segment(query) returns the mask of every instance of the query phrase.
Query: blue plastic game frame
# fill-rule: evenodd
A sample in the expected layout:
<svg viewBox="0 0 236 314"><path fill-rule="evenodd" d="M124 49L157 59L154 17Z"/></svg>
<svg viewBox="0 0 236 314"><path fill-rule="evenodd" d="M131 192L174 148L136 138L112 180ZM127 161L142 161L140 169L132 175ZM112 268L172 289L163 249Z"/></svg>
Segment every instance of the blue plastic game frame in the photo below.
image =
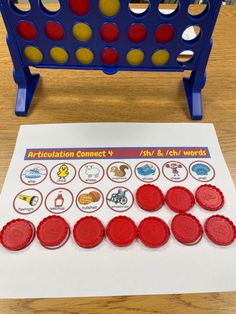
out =
<svg viewBox="0 0 236 314"><path fill-rule="evenodd" d="M99 9L99 0L90 0L90 10L85 16L79 16L72 12L69 5L69 0L60 0L60 9L56 12L50 12L43 5L40 0L29 0L31 7L29 11L24 12L17 9L10 0L0 0L0 8L7 31L7 42L14 66L13 75L18 88L16 104L16 115L27 115L40 77L39 74L31 74L30 67L56 69L100 70L107 74L114 74L118 71L146 71L183 72L187 70L191 71L190 78L183 78L183 82L186 96L192 119L202 119L202 91L206 82L206 68L212 46L212 35L221 5L221 0L208 0L208 4L204 12L196 16L191 15L187 12L192 0L179 0L178 8L173 14L163 15L158 10L159 0L150 0L149 8L145 13L138 15L133 13L129 8L129 0L120 0L120 10L114 17L105 16ZM114 43L106 43L100 36L99 29L105 23L114 23L120 28L120 36ZM88 23L93 31L93 37L87 42L80 42L72 35L72 28L77 22ZM45 35L45 25L50 21L58 22L64 28L65 36L59 41L53 41ZM131 42L127 35L128 28L135 23L145 25L147 32L146 39L140 43ZM33 40L26 40L18 35L17 26L20 21L32 22L37 31L37 37ZM157 27L168 24L174 28L174 38L169 42L165 44L157 42L154 35ZM81 65L76 58L76 50L82 47L89 47L94 54L94 61L89 65ZM101 56L102 50L108 47L115 48L119 54L119 59L116 65L108 65L103 62ZM141 49L144 53L145 58L140 66L131 66L126 59L128 51L136 48ZM69 58L65 64L57 64L50 56L50 50L54 47L62 47L67 51ZM43 55L42 61L36 64L28 60L24 54L24 49L29 45L39 48ZM165 65L155 66L151 59L153 53L158 50L167 50L171 56ZM202 30L195 40L187 41L182 38L182 33L190 26L198 26ZM193 58L184 64L176 59L180 53L187 50L194 52Z"/></svg>

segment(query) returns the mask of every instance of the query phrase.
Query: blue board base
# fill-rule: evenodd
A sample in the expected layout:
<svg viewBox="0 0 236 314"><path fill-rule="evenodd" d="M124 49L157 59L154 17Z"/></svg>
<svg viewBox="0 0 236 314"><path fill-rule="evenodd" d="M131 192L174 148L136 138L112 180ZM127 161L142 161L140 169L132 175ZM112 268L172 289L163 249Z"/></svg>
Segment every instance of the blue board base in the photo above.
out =
<svg viewBox="0 0 236 314"><path fill-rule="evenodd" d="M201 120L203 115L202 112L202 99L201 90L199 91L194 90L192 86L191 85L191 79L185 78L184 77L183 81L185 92L189 108L191 117L194 120Z"/></svg>

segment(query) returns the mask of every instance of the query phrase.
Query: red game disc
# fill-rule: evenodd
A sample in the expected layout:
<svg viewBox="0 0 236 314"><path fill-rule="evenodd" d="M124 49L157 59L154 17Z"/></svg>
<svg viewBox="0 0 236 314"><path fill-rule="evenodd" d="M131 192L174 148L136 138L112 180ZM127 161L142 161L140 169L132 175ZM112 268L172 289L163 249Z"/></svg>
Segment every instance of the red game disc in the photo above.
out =
<svg viewBox="0 0 236 314"><path fill-rule="evenodd" d="M90 8L90 0L69 0L69 2L70 8L72 12L79 16L83 16L87 14L89 12Z"/></svg>
<svg viewBox="0 0 236 314"><path fill-rule="evenodd" d="M63 39L64 35L64 30L60 24L56 22L48 22L45 28L45 32L47 36L51 39L55 41L59 41Z"/></svg>
<svg viewBox="0 0 236 314"><path fill-rule="evenodd" d="M110 65L116 64L117 63L119 59L119 55L116 49L112 48L105 48L102 53L102 61L107 64Z"/></svg>
<svg viewBox="0 0 236 314"><path fill-rule="evenodd" d="M204 184L206 185L201 185L197 190L195 194L195 197L198 204L203 208L210 211L216 211L222 208L224 204L224 196L222 192L218 188L214 186L209 184Z"/></svg>
<svg viewBox="0 0 236 314"><path fill-rule="evenodd" d="M39 224L37 228L37 235L38 239L42 246L49 249L55 249L59 248L65 244L69 237L70 233L70 229L67 223L63 218L59 216L53 215L54 216L49 216L43 219Z"/></svg>
<svg viewBox="0 0 236 314"><path fill-rule="evenodd" d="M214 243L218 245L230 245L234 240L236 236L236 230L234 225L232 221L228 219L228 218L221 215L215 215L210 217L206 220L204 227L205 231L205 232L208 238Z"/></svg>
<svg viewBox="0 0 236 314"><path fill-rule="evenodd" d="M171 229L173 234L176 239L177 240L183 244L188 245L192 245L196 244L201 240L203 232L202 227L198 219L194 216L190 214L184 213L186 214L179 214L174 217L171 223Z"/></svg>
<svg viewBox="0 0 236 314"><path fill-rule="evenodd" d="M137 236L137 229L136 225L133 221L133 220L128 217L124 216L120 216L113 218L108 224L106 229L106 233L109 240L115 245L121 247L129 246L136 238Z"/></svg>
<svg viewBox="0 0 236 314"><path fill-rule="evenodd" d="M119 37L120 32L119 29L116 24L112 23L104 23L100 30L100 35L103 40L107 42L112 42L116 41Z"/></svg>
<svg viewBox="0 0 236 314"><path fill-rule="evenodd" d="M170 234L169 229L167 225L162 219L155 217L148 217L141 221L138 227L138 234L139 238L144 245L151 248L157 248L163 246L169 239Z"/></svg>
<svg viewBox="0 0 236 314"><path fill-rule="evenodd" d="M92 216L88 216L81 218L75 225L73 231L74 238L77 244L82 247L85 248L92 248L98 246L102 241L104 237L105 233L103 225L100 220Z"/></svg>
<svg viewBox="0 0 236 314"><path fill-rule="evenodd" d="M173 187L168 190L165 197L165 201L169 208L175 212L179 213L183 213L188 211L194 206L195 202L195 200L193 194L187 188L180 186L175 186L177 187Z"/></svg>
<svg viewBox="0 0 236 314"><path fill-rule="evenodd" d="M136 195L136 200L139 206L143 209L147 211L155 211L159 209L163 206L164 202L164 197L162 192L157 186L150 184L146 184L138 188Z"/></svg>
<svg viewBox="0 0 236 314"><path fill-rule="evenodd" d="M1 232L1 242L3 246L9 250L16 251L21 250L27 247L33 241L35 234L35 230L34 226L30 221L23 219L16 219L7 223L3 228Z"/></svg>
<svg viewBox="0 0 236 314"><path fill-rule="evenodd" d="M155 36L155 37L158 42L164 44L169 42L173 39L174 35L174 30L172 26L170 25L161 25L161 27L160 25L156 31Z"/></svg>
<svg viewBox="0 0 236 314"><path fill-rule="evenodd" d="M36 38L37 34L37 32L34 26L31 22L21 21L23 22L19 22L17 26L17 30L18 32L21 37L27 40L34 40Z"/></svg>
<svg viewBox="0 0 236 314"><path fill-rule="evenodd" d="M135 24L131 26L128 31L128 36L129 40L133 42L138 43L142 42L146 37L147 33L146 27L142 24Z"/></svg>

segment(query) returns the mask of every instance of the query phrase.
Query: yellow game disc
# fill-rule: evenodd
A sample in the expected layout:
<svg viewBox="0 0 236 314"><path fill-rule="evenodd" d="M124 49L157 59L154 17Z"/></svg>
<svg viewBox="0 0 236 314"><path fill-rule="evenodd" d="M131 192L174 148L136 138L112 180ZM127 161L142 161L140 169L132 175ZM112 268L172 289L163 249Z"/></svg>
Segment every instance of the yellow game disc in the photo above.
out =
<svg viewBox="0 0 236 314"><path fill-rule="evenodd" d="M35 47L31 46L29 46L25 48L24 53L25 57L29 60L34 63L38 63L42 61L43 57L43 55L39 49Z"/></svg>
<svg viewBox="0 0 236 314"><path fill-rule="evenodd" d="M50 54L51 58L56 62L62 64L67 62L69 57L68 58L68 54L63 48L57 47L55 47L51 49Z"/></svg>
<svg viewBox="0 0 236 314"><path fill-rule="evenodd" d="M89 64L94 60L94 55L92 51L90 49L86 48L81 48L76 51L76 57L78 61L82 64L88 65Z"/></svg>
<svg viewBox="0 0 236 314"><path fill-rule="evenodd" d="M142 50L138 49L133 49L129 51L126 57L128 63L134 66L140 65L143 62L144 58L144 54Z"/></svg>
<svg viewBox="0 0 236 314"><path fill-rule="evenodd" d="M169 60L170 56L168 51L164 50L159 50L155 52L152 56L152 63L157 66L161 66L166 64Z"/></svg>
<svg viewBox="0 0 236 314"><path fill-rule="evenodd" d="M100 11L106 16L110 16L109 17L116 15L119 11L120 7L120 1L118 0L99 0L99 7Z"/></svg>
<svg viewBox="0 0 236 314"><path fill-rule="evenodd" d="M78 23L74 25L72 32L75 38L80 41L85 42L91 39L92 35L92 30L88 24L82 23Z"/></svg>

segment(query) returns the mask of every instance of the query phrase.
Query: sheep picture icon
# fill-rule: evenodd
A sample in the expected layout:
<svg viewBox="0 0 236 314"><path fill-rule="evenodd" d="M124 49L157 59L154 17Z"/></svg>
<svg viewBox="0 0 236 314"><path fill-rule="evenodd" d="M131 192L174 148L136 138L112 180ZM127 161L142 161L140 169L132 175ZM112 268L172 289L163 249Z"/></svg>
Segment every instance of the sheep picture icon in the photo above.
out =
<svg viewBox="0 0 236 314"><path fill-rule="evenodd" d="M82 182L89 184L93 184L98 182L101 181L104 176L105 172L103 168L99 163L94 162L90 162L81 166L81 167L79 170L79 177Z"/></svg>
<svg viewBox="0 0 236 314"><path fill-rule="evenodd" d="M87 164L86 169L85 171L88 177L89 178L93 178L91 177L98 178L100 173L100 169L97 167L93 165L88 165Z"/></svg>

